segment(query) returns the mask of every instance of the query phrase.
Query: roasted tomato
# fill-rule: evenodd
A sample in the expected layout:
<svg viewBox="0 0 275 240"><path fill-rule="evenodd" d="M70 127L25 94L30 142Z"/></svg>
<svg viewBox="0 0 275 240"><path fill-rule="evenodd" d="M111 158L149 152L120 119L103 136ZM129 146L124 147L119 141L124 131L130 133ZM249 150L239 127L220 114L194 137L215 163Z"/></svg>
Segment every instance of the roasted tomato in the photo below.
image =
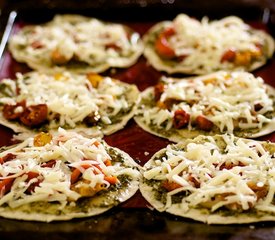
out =
<svg viewBox="0 0 275 240"><path fill-rule="evenodd" d="M50 143L52 139L52 135L50 133L46 133L42 132L38 134L34 137L34 146L39 147L44 146L49 143Z"/></svg>
<svg viewBox="0 0 275 240"><path fill-rule="evenodd" d="M168 191L172 191L178 188L183 187L181 185L175 182L170 181L166 180L162 182L161 186L164 188Z"/></svg>
<svg viewBox="0 0 275 240"><path fill-rule="evenodd" d="M40 49L44 47L43 43L38 40L35 41L31 43L31 47L34 49Z"/></svg>
<svg viewBox="0 0 275 240"><path fill-rule="evenodd" d="M55 49L51 54L51 59L53 63L59 65L65 64L71 59L69 59L61 53L60 52L58 49Z"/></svg>
<svg viewBox="0 0 275 240"><path fill-rule="evenodd" d="M238 51L234 49L229 49L226 51L224 53L221 58L221 62L231 62L235 64L235 65L239 65L241 66L250 64L253 60L260 58L263 54L262 45L258 43L255 44L255 49L252 50Z"/></svg>
<svg viewBox="0 0 275 240"><path fill-rule="evenodd" d="M169 45L168 38L174 35L175 33L175 29L173 28L168 28L161 32L156 40L155 44L155 48L158 54L162 57L171 59L172 58L176 57L176 55L174 49Z"/></svg>
<svg viewBox="0 0 275 240"><path fill-rule="evenodd" d="M0 158L0 164L4 164L3 163L14 159L15 157L16 159L16 155L12 154L13 153L8 153L8 154Z"/></svg>
<svg viewBox="0 0 275 240"><path fill-rule="evenodd" d="M158 84L154 86L154 95L155 101L158 101L160 99L161 95L164 91L165 89L165 85L162 83L158 83Z"/></svg>
<svg viewBox="0 0 275 240"><path fill-rule="evenodd" d="M227 62L225 61L230 62L234 62L236 55L236 50L232 49L230 49L225 52L224 53L221 58L221 62Z"/></svg>
<svg viewBox="0 0 275 240"><path fill-rule="evenodd" d="M39 185L42 181L42 176L39 175L39 173L31 171L27 173L26 172L27 178L26 182L27 181L28 182L33 179L36 179L36 181L30 184L26 191L26 193L31 194L33 192L34 192L35 187L38 186L39 186Z"/></svg>
<svg viewBox="0 0 275 240"><path fill-rule="evenodd" d="M46 167L49 168L53 168L55 166L56 162L56 160L51 160L47 162L41 164L41 167L46 168Z"/></svg>
<svg viewBox="0 0 275 240"><path fill-rule="evenodd" d="M190 114L189 114L183 110L181 109L179 109L175 111L173 119L173 126L178 129L182 128L188 125L190 118Z"/></svg>
<svg viewBox="0 0 275 240"><path fill-rule="evenodd" d="M265 185L261 186L257 186L257 184L256 183L251 181L252 182L248 182L247 184L250 189L253 190L257 197L257 200L262 199L268 194L268 187Z"/></svg>
<svg viewBox="0 0 275 240"><path fill-rule="evenodd" d="M3 116L8 120L14 120L18 119L22 115L25 110L26 106L26 101L22 101L15 104L16 105L5 104L3 107Z"/></svg>
<svg viewBox="0 0 275 240"><path fill-rule="evenodd" d="M196 123L198 128L205 131L210 131L213 127L214 126L213 122L209 120L205 117L201 115L197 117L195 121Z"/></svg>
<svg viewBox="0 0 275 240"><path fill-rule="evenodd" d="M5 178L7 179L0 180L0 197L4 196L6 193L10 191L13 183L15 179L13 178Z"/></svg>
<svg viewBox="0 0 275 240"><path fill-rule="evenodd" d="M195 177L190 174L189 173L188 179L189 183L190 181L191 183L195 188L199 188L200 187L200 183Z"/></svg>
<svg viewBox="0 0 275 240"><path fill-rule="evenodd" d="M105 48L108 49L114 49L116 51L121 51L121 47L115 43L107 43L109 44L105 45Z"/></svg>
<svg viewBox="0 0 275 240"><path fill-rule="evenodd" d="M97 88L99 84L103 79L103 77L102 76L92 72L88 73L86 75L87 78L94 88Z"/></svg>
<svg viewBox="0 0 275 240"><path fill-rule="evenodd" d="M41 124L47 120L48 108L46 104L39 104L37 105L32 105L26 108L26 109L23 114L20 118L20 121L25 125L29 127L32 127L37 126Z"/></svg>

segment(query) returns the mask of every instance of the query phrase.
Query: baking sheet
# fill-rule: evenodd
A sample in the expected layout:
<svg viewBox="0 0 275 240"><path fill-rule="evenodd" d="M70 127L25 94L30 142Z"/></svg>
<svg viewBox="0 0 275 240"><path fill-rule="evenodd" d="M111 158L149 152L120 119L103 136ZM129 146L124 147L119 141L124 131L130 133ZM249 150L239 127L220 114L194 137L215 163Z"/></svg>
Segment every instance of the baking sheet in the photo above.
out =
<svg viewBox="0 0 275 240"><path fill-rule="evenodd" d="M43 223L31 222L25 222L0 218L0 239L26 239L26 235L30 239L120 239L151 239L155 238L162 239L227 239L275 239L275 229L272 223L265 223L222 226L208 225L183 218L176 217L169 214L154 212L138 191L135 196L126 202L104 214L92 218L78 219L66 222ZM140 129L132 119L124 129L104 138L109 145L120 148L129 154L142 166L155 152L169 144L169 141L152 135ZM136 84L141 91L157 83L159 79L164 73L159 72L152 68L142 56L137 63L127 69L109 70L102 75L109 75L128 83ZM42 9L40 18L34 17L39 15L38 11L33 17L26 10L22 13L18 12L19 16L15 24L12 29L13 34L25 25L49 20L57 11L48 10ZM30 70L25 64L18 63L12 59L10 53L6 51L3 56L2 67L0 74L0 79L7 77L14 77L16 72L26 72ZM133 19L129 21L121 15L118 21L118 17L114 17L114 21L125 24L137 31L142 35L154 24L161 19L144 21L145 20ZM268 23L270 14L267 16L266 10L260 10L253 16L249 15L247 20L245 14L242 17L250 24L254 27L268 31L272 30ZM265 82L275 87L275 61L274 56L265 66L253 72L257 76L261 76ZM12 131L0 125L0 146L11 144ZM269 140L275 142L275 133L266 136L259 139L263 140ZM172 20L176 13L172 13L170 17ZM164 15L162 20L167 20L167 15ZM106 16L102 14L102 19L106 20ZM107 17L110 21L112 16ZM174 75L178 77L183 75Z"/></svg>

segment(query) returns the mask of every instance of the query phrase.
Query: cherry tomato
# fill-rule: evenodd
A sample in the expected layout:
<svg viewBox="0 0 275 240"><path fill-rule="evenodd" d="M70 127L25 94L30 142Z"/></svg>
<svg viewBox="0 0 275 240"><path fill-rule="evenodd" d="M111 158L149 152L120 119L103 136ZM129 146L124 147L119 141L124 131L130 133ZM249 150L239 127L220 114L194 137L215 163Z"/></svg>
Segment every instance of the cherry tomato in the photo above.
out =
<svg viewBox="0 0 275 240"><path fill-rule="evenodd" d="M37 105L32 105L26 108L25 112L23 114L20 118L20 121L25 125L29 127L37 126L41 124L46 121L47 118L48 108L46 104L39 104Z"/></svg>
<svg viewBox="0 0 275 240"><path fill-rule="evenodd" d="M168 58L170 59L175 57L176 55L174 50L170 45L168 41L168 38L175 34L175 32L174 28L167 28L161 33L160 34L157 39L155 43L155 48L159 55L161 55L161 57Z"/></svg>
<svg viewBox="0 0 275 240"><path fill-rule="evenodd" d="M225 61L230 62L234 62L236 55L236 51L234 49L230 49L226 51L225 51L221 58L221 62L227 62Z"/></svg>
<svg viewBox="0 0 275 240"><path fill-rule="evenodd" d="M212 121L209 120L205 117L201 115L196 118L196 123L199 129L206 131L210 131L213 127L213 125L214 125Z"/></svg>
<svg viewBox="0 0 275 240"><path fill-rule="evenodd" d="M173 126L178 129L182 128L188 125L190 118L190 114L189 114L183 110L181 109L179 109L175 111L173 121Z"/></svg>
<svg viewBox="0 0 275 240"><path fill-rule="evenodd" d="M158 101L160 98L162 93L164 92L165 88L164 84L162 83L158 83L158 84L154 86L154 91L155 101Z"/></svg>
<svg viewBox="0 0 275 240"><path fill-rule="evenodd" d="M26 102L24 101L22 101L15 104L16 105L5 104L3 107L3 115L5 119L10 120L14 120L18 119L22 115L24 111L26 106ZM23 109L18 109L21 107Z"/></svg>

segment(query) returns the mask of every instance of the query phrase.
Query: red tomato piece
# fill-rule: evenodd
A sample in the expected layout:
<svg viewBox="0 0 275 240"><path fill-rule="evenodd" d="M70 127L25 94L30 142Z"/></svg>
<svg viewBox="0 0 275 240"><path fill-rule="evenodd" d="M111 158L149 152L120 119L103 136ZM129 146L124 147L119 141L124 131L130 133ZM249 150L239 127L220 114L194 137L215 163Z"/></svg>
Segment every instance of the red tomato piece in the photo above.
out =
<svg viewBox="0 0 275 240"><path fill-rule="evenodd" d="M10 120L14 120L18 119L22 115L25 110L26 106L26 102L24 101L20 101L22 102L19 102L14 105L9 104L5 104L3 107L3 115L5 119ZM23 107L22 108L20 111L19 107Z"/></svg>
<svg viewBox="0 0 275 240"><path fill-rule="evenodd" d="M205 117L201 115L196 118L196 123L199 129L206 131L210 131L213 127L214 126L213 122L209 120Z"/></svg>
<svg viewBox="0 0 275 240"><path fill-rule="evenodd" d="M181 109L179 109L175 111L173 119L173 126L178 129L182 128L188 125L188 124L190 120L190 114L189 114L183 110Z"/></svg>
<svg viewBox="0 0 275 240"><path fill-rule="evenodd" d="M20 118L20 121L25 125L29 127L32 127L37 126L41 124L46 121L48 112L48 108L46 104L40 104L36 105L32 105L26 108L25 112L23 114Z"/></svg>

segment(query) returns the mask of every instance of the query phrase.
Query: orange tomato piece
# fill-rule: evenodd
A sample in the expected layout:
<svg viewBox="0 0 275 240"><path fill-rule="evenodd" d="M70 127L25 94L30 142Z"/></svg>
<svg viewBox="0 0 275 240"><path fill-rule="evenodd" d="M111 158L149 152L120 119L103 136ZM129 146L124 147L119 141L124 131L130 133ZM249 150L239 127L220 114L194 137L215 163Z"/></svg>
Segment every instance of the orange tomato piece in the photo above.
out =
<svg viewBox="0 0 275 240"><path fill-rule="evenodd" d="M160 34L156 40L155 44L155 48L158 54L162 57L170 59L176 57L175 51L174 50L170 45L168 41L168 38L175 34L175 32L174 28L167 28L161 33Z"/></svg>

